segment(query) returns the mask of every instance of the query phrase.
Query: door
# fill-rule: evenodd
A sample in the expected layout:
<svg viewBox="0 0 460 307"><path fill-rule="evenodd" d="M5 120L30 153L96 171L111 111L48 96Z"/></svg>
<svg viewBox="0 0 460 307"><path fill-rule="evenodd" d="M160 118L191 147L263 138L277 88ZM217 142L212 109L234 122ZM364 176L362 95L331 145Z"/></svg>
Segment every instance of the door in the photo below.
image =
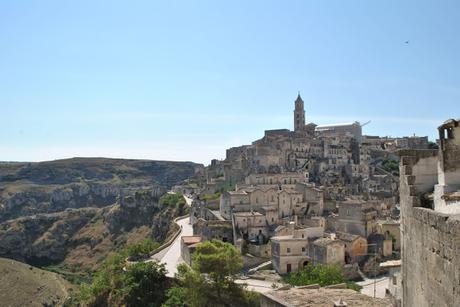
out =
<svg viewBox="0 0 460 307"><path fill-rule="evenodd" d="M287 273L290 273L291 271L291 264L287 264Z"/></svg>

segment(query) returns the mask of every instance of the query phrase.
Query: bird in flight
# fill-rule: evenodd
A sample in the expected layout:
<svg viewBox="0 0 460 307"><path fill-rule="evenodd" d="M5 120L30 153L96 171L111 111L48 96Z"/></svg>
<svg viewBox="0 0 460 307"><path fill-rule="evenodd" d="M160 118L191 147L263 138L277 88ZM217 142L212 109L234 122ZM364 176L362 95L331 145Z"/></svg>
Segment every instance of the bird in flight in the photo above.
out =
<svg viewBox="0 0 460 307"><path fill-rule="evenodd" d="M409 41L405 41L405 44L409 44Z"/></svg>

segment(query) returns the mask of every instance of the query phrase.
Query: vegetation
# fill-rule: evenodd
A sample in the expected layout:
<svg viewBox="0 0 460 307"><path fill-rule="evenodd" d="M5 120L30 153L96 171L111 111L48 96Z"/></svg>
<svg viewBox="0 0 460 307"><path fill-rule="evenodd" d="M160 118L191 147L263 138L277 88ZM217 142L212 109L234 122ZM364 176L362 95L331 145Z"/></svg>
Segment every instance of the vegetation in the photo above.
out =
<svg viewBox="0 0 460 307"><path fill-rule="evenodd" d="M430 141L428 144L428 148L431 149L439 149L439 147L437 143L433 142Z"/></svg>
<svg viewBox="0 0 460 307"><path fill-rule="evenodd" d="M399 176L399 162L396 160L386 159L382 161L382 168L386 171L394 175L395 176Z"/></svg>
<svg viewBox="0 0 460 307"><path fill-rule="evenodd" d="M321 286L325 286L343 283L347 283L347 287L354 290L358 291L360 287L353 282L347 281L343 275L340 265L320 265L322 264L315 265L309 264L301 271L296 273L292 273L289 277L285 278L287 283L293 286L301 286L314 284L318 284Z"/></svg>
<svg viewBox="0 0 460 307"><path fill-rule="evenodd" d="M178 282L172 286L166 276L166 270L164 265L153 262L141 262L126 266L125 258L130 255L145 251L157 245L150 241L145 241L129 246L109 256L94 276L93 281L89 284L84 284L78 298L68 301L67 306L141 306L185 307L228 306L259 306L258 294L244 290L244 286L236 284L234 280L236 275L242 268L242 259L235 247L230 244L219 241L211 241L200 244L194 255L194 260L192 268L184 264L178 266Z"/></svg>
<svg viewBox="0 0 460 307"><path fill-rule="evenodd" d="M90 277L90 273L88 269L82 268L79 266L74 266L62 264L57 265L53 265L44 267L41 269L51 272L56 273L62 276L66 280L73 284L78 285L83 283L87 283L91 281Z"/></svg>
<svg viewBox="0 0 460 307"><path fill-rule="evenodd" d="M132 251L137 252L142 249L152 247L151 241L147 243L143 242L135 247L131 246L111 255L106 259L101 267L95 274L92 283L83 285L81 290L80 301L81 304L91 306L159 306L164 302L166 290L169 286L164 265L153 262L140 262L126 267L125 259Z"/></svg>
<svg viewBox="0 0 460 307"><path fill-rule="evenodd" d="M234 280L236 275L242 268L243 264L241 256L235 247L228 243L216 240L200 243L195 252L193 258L193 264L192 269L185 265L178 266L178 284L169 290L167 296L167 300L162 307L181 306L197 307L216 306L259 306L259 300L258 294L245 290L243 286L235 283Z"/></svg>
<svg viewBox="0 0 460 307"><path fill-rule="evenodd" d="M208 194L200 196L200 199L203 200L207 201L208 200L214 200L219 199L222 194L222 192L218 191L213 194Z"/></svg>
<svg viewBox="0 0 460 307"><path fill-rule="evenodd" d="M145 239L137 243L130 245L126 247L127 255L130 257L134 257L134 258L143 256L144 255L148 254L160 246L160 244L156 242L151 239Z"/></svg>
<svg viewBox="0 0 460 307"><path fill-rule="evenodd" d="M159 203L162 207L175 207L179 209L183 208L184 207L186 203L185 199L182 194L178 193L167 193L160 198Z"/></svg>

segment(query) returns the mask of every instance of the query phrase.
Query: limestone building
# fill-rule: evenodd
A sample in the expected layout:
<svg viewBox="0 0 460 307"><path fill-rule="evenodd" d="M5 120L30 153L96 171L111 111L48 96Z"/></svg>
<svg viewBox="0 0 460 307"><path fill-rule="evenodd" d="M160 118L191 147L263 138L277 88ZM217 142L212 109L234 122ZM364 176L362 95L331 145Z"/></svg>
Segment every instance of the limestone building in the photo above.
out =
<svg viewBox="0 0 460 307"><path fill-rule="evenodd" d="M401 158L400 170L401 176L400 185L402 253L402 299L403 305L408 307L415 306L458 306L460 301L460 129L459 120L448 120L438 128L440 139L440 150L404 150L400 152Z"/></svg>
<svg viewBox="0 0 460 307"><path fill-rule="evenodd" d="M310 242L323 236L324 232L324 227L310 227L306 228L297 226L294 222L290 222L288 226L279 231L277 235L271 238L272 263L275 270L280 274L284 274L292 272L296 272L300 270L305 266L312 261L312 259L309 253L309 246Z"/></svg>

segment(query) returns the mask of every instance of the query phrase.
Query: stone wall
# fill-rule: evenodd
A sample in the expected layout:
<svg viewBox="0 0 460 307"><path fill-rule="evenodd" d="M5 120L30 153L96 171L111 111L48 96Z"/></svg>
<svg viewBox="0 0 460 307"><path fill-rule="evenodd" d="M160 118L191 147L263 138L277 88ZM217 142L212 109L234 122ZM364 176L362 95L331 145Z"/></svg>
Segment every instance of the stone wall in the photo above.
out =
<svg viewBox="0 0 460 307"><path fill-rule="evenodd" d="M432 191L437 179L437 151L432 150L414 151L405 150L400 153L402 157L400 168L401 177L400 184L402 221L401 225L402 243L403 306L415 306L419 307L430 306L457 306L460 299L460 215L450 215L437 212L428 207L422 200L422 194Z"/></svg>

